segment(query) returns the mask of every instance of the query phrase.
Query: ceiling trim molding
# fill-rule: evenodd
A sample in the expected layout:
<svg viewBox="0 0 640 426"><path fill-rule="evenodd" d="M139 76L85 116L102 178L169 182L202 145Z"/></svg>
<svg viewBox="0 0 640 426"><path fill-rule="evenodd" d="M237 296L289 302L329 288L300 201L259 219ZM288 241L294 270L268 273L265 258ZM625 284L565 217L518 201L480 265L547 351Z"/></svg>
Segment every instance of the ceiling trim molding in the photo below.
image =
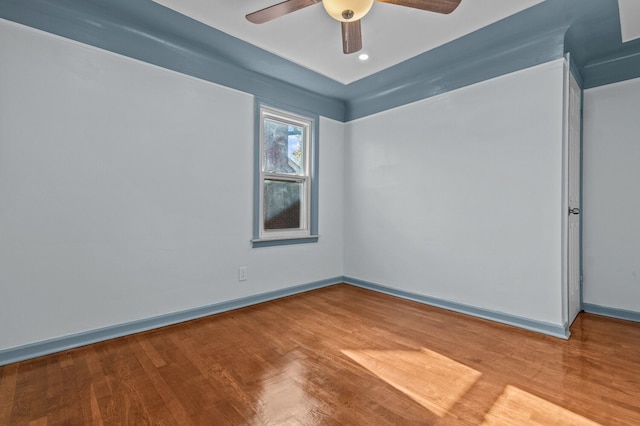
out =
<svg viewBox="0 0 640 426"><path fill-rule="evenodd" d="M564 25L526 39L498 39L498 34L493 34L489 37L474 33L474 37L466 37L451 43L447 48L436 49L430 57L419 56L402 64L406 69L403 77L381 86L381 90L368 92L360 96L355 96L347 101L346 121L352 120L421 100L483 81L562 58L564 54L564 37L568 27Z"/></svg>
<svg viewBox="0 0 640 426"><path fill-rule="evenodd" d="M617 0L548 0L449 43L348 85L344 85L148 0L2 0L0 4L0 17L18 23L257 96L301 109L313 111L325 117L345 122L436 95L498 76L560 58L568 51L587 88L640 76L640 40L621 43Z"/></svg>
<svg viewBox="0 0 640 426"><path fill-rule="evenodd" d="M2 0L0 4L0 17L8 20L125 56L258 96L306 110L312 110L326 117L343 121L345 114L345 101L322 93L323 84L343 86L325 77L319 78L327 81L315 82L316 91L291 82L301 79L287 78L291 74L306 77L310 83L313 79L312 72L282 59L263 50L192 20L148 0L112 0L108 2L100 0ZM276 78L268 72L258 72L242 60L243 55L262 64L262 68L272 73L281 69L282 78Z"/></svg>
<svg viewBox="0 0 640 426"><path fill-rule="evenodd" d="M630 54L611 58L607 58L587 64L583 69L582 73L584 82L583 88L587 89L615 83L636 78L640 78L640 52L630 52Z"/></svg>

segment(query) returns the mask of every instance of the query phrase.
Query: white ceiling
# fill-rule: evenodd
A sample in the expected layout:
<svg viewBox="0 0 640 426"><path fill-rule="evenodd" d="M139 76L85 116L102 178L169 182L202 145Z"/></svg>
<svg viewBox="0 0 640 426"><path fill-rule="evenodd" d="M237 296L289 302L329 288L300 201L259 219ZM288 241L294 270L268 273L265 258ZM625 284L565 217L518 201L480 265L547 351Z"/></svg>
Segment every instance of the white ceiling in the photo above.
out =
<svg viewBox="0 0 640 426"><path fill-rule="evenodd" d="M395 5L376 2L367 16L362 19L363 48L360 53L369 53L370 59L365 62L360 61L357 54L346 55L342 53L341 31L340 24L328 16L320 3L263 24L252 24L245 19L245 15L277 3L283 0L153 0L158 3L309 69L344 84L348 84L409 59L539 3L545 0L463 0L459 7L450 15L443 15Z"/></svg>
<svg viewBox="0 0 640 426"><path fill-rule="evenodd" d="M621 24L622 41L625 42L640 38L640 0L619 0L619 5Z"/></svg>

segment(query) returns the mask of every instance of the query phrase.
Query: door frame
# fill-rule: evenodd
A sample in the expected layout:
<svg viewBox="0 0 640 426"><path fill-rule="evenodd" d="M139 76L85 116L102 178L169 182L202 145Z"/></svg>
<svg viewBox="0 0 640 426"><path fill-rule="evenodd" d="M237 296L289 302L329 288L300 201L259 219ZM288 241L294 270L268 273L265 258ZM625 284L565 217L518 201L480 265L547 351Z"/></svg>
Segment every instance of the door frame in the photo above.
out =
<svg viewBox="0 0 640 426"><path fill-rule="evenodd" d="M579 180L579 202L578 231L579 235L578 256L578 313L583 310L583 220L582 216L583 212L583 122L583 86L579 73L574 73L571 66L570 53L566 53L564 62L563 95L563 178L562 211L562 305L563 319L567 333L573 321L571 309L569 273L569 212L569 153L570 87L572 78L580 90L580 120L579 163L580 167Z"/></svg>

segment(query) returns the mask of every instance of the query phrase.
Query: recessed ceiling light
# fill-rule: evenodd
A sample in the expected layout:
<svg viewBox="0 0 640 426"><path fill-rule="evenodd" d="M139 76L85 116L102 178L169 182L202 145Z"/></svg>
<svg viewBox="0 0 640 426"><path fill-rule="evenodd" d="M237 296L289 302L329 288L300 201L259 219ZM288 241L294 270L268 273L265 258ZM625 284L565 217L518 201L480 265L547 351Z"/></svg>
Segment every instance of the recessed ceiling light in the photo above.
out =
<svg viewBox="0 0 640 426"><path fill-rule="evenodd" d="M365 61L369 59L369 55L365 53L363 53L359 55L358 58L361 61Z"/></svg>

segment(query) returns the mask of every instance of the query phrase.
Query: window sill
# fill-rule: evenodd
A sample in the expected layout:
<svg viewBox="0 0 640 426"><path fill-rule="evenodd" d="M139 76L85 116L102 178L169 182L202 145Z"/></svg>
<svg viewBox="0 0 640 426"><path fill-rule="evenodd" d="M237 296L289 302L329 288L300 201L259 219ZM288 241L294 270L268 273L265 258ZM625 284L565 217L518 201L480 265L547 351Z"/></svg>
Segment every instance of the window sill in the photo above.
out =
<svg viewBox="0 0 640 426"><path fill-rule="evenodd" d="M274 246L289 245L297 244L314 243L318 241L319 235L312 235L310 236L301 237L285 238L261 239L257 239L251 240L252 246L253 248Z"/></svg>

